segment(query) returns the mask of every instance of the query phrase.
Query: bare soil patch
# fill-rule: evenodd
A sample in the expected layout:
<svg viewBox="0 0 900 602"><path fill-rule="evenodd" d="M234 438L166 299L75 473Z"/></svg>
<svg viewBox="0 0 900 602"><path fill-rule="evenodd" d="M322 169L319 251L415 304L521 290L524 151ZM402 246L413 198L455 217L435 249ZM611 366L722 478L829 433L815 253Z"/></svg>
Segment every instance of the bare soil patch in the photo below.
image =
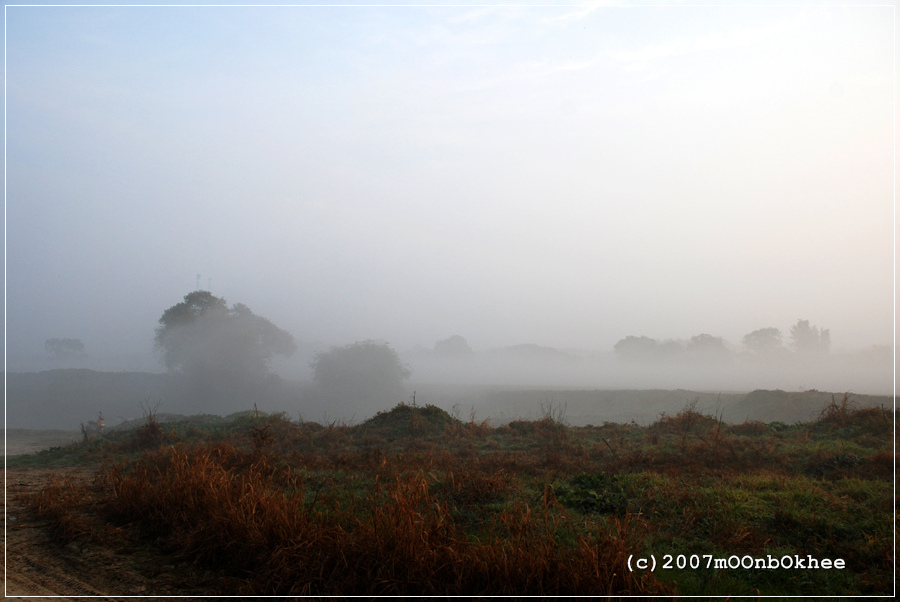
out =
<svg viewBox="0 0 900 602"><path fill-rule="evenodd" d="M69 430L48 430L14 429L6 429L6 443L5 452L7 456L23 455L55 447L64 446L81 440L82 436L81 431Z"/></svg>
<svg viewBox="0 0 900 602"><path fill-rule="evenodd" d="M116 596L159 596L200 595L221 593L208 576L197 575L188 567L145 546L136 544L126 531L104 533L104 537L83 536L64 545L50 537L46 524L36 518L25 505L21 496L35 493L53 481L67 478L85 483L93 482L95 471L90 468L81 467L68 469L16 468L5 471L6 494L5 499L6 521L4 590L7 597L28 596L65 596L70 597L97 596L109 600L125 600Z"/></svg>

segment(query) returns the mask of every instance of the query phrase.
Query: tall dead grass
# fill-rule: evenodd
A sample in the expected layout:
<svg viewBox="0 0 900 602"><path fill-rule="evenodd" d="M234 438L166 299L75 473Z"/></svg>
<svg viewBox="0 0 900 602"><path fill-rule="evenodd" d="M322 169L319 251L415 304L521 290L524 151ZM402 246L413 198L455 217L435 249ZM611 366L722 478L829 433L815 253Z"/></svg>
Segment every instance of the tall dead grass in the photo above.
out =
<svg viewBox="0 0 900 602"><path fill-rule="evenodd" d="M527 505L514 506L499 513L482 540L472 540L455 524L446 502L433 495L424 471L392 472L385 462L365 502L341 502L336 499L308 500L303 478L257 454L243 454L223 444L189 449L169 449L149 453L138 463L108 466L99 477L105 494L100 504L109 516L120 521L139 522L148 533L159 538L187 559L219 567L241 580L243 595L444 595L647 594L671 592L650 574L629 573L625 565L629 547L636 544L636 536L625 523L617 534L597 533L572 546L560 544L552 506L547 503L537 516Z"/></svg>
<svg viewBox="0 0 900 602"><path fill-rule="evenodd" d="M51 537L61 543L65 544L94 532L94 525L84 514L84 509L89 496L88 488L83 484L68 478L54 478L38 492L23 497L24 501L39 519L47 521Z"/></svg>

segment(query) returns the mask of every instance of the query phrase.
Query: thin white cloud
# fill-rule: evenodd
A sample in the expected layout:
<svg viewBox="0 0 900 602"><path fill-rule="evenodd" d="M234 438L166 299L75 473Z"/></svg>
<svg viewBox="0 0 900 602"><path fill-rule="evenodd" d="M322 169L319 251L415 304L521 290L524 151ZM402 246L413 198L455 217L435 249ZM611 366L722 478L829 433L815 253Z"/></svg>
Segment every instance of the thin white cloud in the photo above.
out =
<svg viewBox="0 0 900 602"><path fill-rule="evenodd" d="M575 60L551 61L545 60L524 62L517 65L515 71L517 74L535 78L541 78L564 72L570 72L583 71L591 68L598 62L599 58L593 58L589 59Z"/></svg>
<svg viewBox="0 0 900 602"><path fill-rule="evenodd" d="M588 16L601 7L620 4L616 2L609 2L601 1L599 2L591 2L584 5L573 11L567 12L561 15L556 16L544 20L544 22L555 22L575 20L579 20Z"/></svg>
<svg viewBox="0 0 900 602"><path fill-rule="evenodd" d="M613 59L625 65L628 70L637 71L645 69L652 63L670 58L756 45L774 37L784 35L795 29L795 25L782 21L767 27L753 30L736 29L726 34L715 32L689 37L680 37L673 40L647 45L635 50L614 51L607 54Z"/></svg>
<svg viewBox="0 0 900 602"><path fill-rule="evenodd" d="M507 11L514 7L492 6L487 6L466 11L447 19L447 22L453 24L463 24L470 25L476 22L482 21L488 17L494 17L501 11Z"/></svg>

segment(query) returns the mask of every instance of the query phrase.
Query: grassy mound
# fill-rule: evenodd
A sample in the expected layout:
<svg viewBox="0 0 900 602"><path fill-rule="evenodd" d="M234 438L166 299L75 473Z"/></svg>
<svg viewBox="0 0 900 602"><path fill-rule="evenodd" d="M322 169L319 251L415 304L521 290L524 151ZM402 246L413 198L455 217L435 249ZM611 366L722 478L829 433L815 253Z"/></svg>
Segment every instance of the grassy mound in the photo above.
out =
<svg viewBox="0 0 900 602"><path fill-rule="evenodd" d="M783 422L789 424L797 422L809 422L817 420L825 409L842 401L835 402L833 394L817 390L797 391L792 392L780 390L754 390L728 409L728 416L736 420L761 420L767 422ZM891 397L883 397L845 393L844 398L852 397L852 406L862 408L880 407L885 401L890 402Z"/></svg>
<svg viewBox="0 0 900 602"><path fill-rule="evenodd" d="M360 432L381 437L388 441L393 441L404 438L440 435L449 429L462 427L463 423L442 409L432 405L427 405L423 407L400 403L391 410L380 412L357 427Z"/></svg>

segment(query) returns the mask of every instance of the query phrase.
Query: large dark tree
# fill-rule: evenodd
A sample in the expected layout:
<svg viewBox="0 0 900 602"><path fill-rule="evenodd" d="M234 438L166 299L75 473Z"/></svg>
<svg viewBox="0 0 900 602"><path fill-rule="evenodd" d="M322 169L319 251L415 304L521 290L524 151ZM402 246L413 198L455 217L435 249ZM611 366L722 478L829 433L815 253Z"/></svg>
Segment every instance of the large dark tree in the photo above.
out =
<svg viewBox="0 0 900 602"><path fill-rule="evenodd" d="M206 291L195 291L185 296L184 301L166 309L159 321L160 326L156 330L155 345L163 363L171 371L194 375L228 375L241 378L266 376L269 371L269 363L274 355L290 355L297 349L293 337L264 318L255 314L246 305L236 304L229 308L226 301Z"/></svg>

